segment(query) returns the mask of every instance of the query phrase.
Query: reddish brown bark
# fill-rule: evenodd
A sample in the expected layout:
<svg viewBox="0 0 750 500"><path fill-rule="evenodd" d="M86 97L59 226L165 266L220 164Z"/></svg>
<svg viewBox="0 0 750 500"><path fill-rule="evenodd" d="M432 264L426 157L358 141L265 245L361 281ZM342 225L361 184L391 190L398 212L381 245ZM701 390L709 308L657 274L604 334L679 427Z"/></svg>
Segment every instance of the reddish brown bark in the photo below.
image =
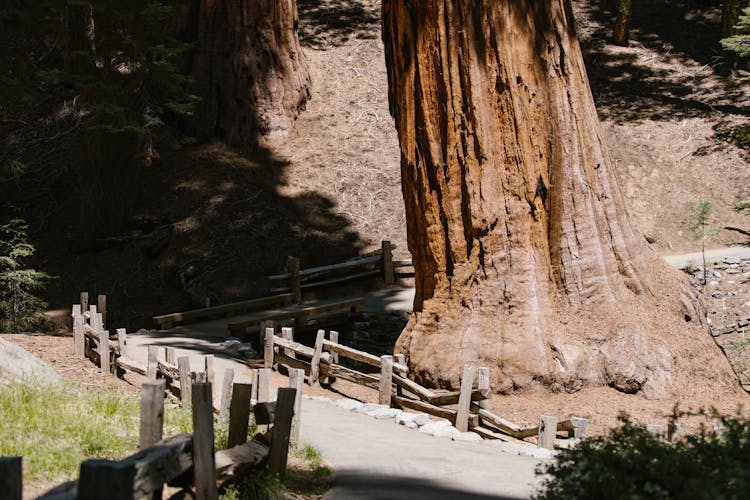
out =
<svg viewBox="0 0 750 500"><path fill-rule="evenodd" d="M197 47L192 66L197 92L202 99L194 121L197 135L201 138L220 137L228 144L244 149L252 149L260 136L286 135L310 96L310 81L307 64L298 39L298 17L296 0L200 0L197 12Z"/></svg>
<svg viewBox="0 0 750 500"><path fill-rule="evenodd" d="M717 363L718 350L699 323L704 316L693 293L674 271L652 254L628 221L602 136L574 28L569 0L543 0L539 2L431 0L417 2L383 1L383 24L391 107L399 137L409 245L416 271L415 311L397 344L396 351L406 353L411 371L424 384L456 388L463 364L491 366L494 390L504 392L545 385L557 390L575 391L585 385L611 385L623 391L659 397L670 393L674 376L683 369L668 338L677 327L691 354L705 362L722 385L732 376L725 360Z"/></svg>
<svg viewBox="0 0 750 500"><path fill-rule="evenodd" d="M627 46L629 41L629 27L631 16L632 7L631 0L617 0L616 14L616 18L613 33L613 40L616 45Z"/></svg>

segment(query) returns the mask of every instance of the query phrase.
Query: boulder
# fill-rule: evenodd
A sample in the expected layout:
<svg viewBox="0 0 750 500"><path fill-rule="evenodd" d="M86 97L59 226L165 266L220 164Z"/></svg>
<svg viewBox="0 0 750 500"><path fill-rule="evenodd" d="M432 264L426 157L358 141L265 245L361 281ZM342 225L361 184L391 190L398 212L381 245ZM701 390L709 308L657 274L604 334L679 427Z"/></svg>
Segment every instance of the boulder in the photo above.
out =
<svg viewBox="0 0 750 500"><path fill-rule="evenodd" d="M45 385L61 383L62 379L59 375L51 366L19 346L10 342L0 339L0 383L6 384L11 383L40 384Z"/></svg>

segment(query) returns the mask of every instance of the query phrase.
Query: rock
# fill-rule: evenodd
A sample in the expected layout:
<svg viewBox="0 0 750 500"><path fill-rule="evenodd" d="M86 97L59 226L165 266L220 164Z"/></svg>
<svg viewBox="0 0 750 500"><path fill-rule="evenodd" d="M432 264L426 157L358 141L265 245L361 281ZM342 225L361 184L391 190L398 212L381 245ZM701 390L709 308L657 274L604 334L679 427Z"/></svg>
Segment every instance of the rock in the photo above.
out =
<svg viewBox="0 0 750 500"><path fill-rule="evenodd" d="M723 294L721 292L717 291L716 291L712 293L711 296L716 299L720 299L723 298Z"/></svg>
<svg viewBox="0 0 750 500"><path fill-rule="evenodd" d="M427 434L434 435L434 432L438 429L448 427L452 427L451 423L446 420L442 419L440 420L432 421L420 427L419 431Z"/></svg>
<svg viewBox="0 0 750 500"><path fill-rule="evenodd" d="M742 262L739 258L731 257L727 257L723 259L723 263L730 265L738 265Z"/></svg>
<svg viewBox="0 0 750 500"><path fill-rule="evenodd" d="M717 278L721 278L721 273L717 271L713 271L713 276Z"/></svg>
<svg viewBox="0 0 750 500"><path fill-rule="evenodd" d="M419 427L423 426L427 424L431 421L428 415L424 413L420 413L415 416L414 421Z"/></svg>
<svg viewBox="0 0 750 500"><path fill-rule="evenodd" d="M355 410L356 412L366 414L375 410L383 408L390 408L387 406L378 404L370 403L366 403L360 407Z"/></svg>
<svg viewBox="0 0 750 500"><path fill-rule="evenodd" d="M394 418L398 414L400 410L392 408L386 408L377 409L367 413L366 414L377 419L385 419Z"/></svg>
<svg viewBox="0 0 750 500"><path fill-rule="evenodd" d="M461 432L453 438L453 440L458 441L465 441L472 442L483 441L483 439L480 435L473 432Z"/></svg>
<svg viewBox="0 0 750 500"><path fill-rule="evenodd" d="M358 401L351 399L344 399L338 400L335 404L339 407L351 411L355 411L365 405Z"/></svg>
<svg viewBox="0 0 750 500"><path fill-rule="evenodd" d="M18 383L40 385L49 385L61 383L62 379L51 366L19 346L10 342L0 339L0 383Z"/></svg>
<svg viewBox="0 0 750 500"><path fill-rule="evenodd" d="M452 425L442 426L435 429L432 434L435 437L442 437L452 439L456 439L456 437L461 435L461 432Z"/></svg>
<svg viewBox="0 0 750 500"><path fill-rule="evenodd" d="M325 402L329 402L333 401L329 398L324 396L313 396L308 399ZM352 401L354 400L350 400L348 401Z"/></svg>
<svg viewBox="0 0 750 500"><path fill-rule="evenodd" d="M413 421L409 421L411 422L406 422L404 425L408 428L413 429L417 429L420 427Z"/></svg>
<svg viewBox="0 0 750 500"><path fill-rule="evenodd" d="M712 286L718 286L719 284L719 282L715 280L713 280L709 282L709 285Z"/></svg>

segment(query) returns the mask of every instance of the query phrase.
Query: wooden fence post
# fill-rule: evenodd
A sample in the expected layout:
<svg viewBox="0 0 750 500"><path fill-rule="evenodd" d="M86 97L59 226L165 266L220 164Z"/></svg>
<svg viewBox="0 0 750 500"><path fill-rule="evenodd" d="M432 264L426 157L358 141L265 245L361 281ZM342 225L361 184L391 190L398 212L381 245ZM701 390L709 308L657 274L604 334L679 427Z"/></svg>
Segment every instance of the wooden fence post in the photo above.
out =
<svg viewBox="0 0 750 500"><path fill-rule="evenodd" d="M101 326L105 329L107 328L107 300L106 295L100 294L97 298L98 311L102 316L102 322Z"/></svg>
<svg viewBox="0 0 750 500"><path fill-rule="evenodd" d="M147 381L142 385L140 415L140 433L139 448L143 449L148 447L161 440L163 436L164 403L165 397L166 379Z"/></svg>
<svg viewBox="0 0 750 500"><path fill-rule="evenodd" d="M13 457L0 457L0 498L10 500L22 500L23 487L22 464L23 459L19 456Z"/></svg>
<svg viewBox="0 0 750 500"><path fill-rule="evenodd" d="M95 305L89 305L89 323L90 327L96 331L98 331L102 329L99 323L99 318L97 314L97 309Z"/></svg>
<svg viewBox="0 0 750 500"><path fill-rule="evenodd" d="M131 460L114 461L98 459L90 459L81 463L78 484L78 500L98 500L104 498L108 500L132 500L134 496L135 463Z"/></svg>
<svg viewBox="0 0 750 500"><path fill-rule="evenodd" d="M587 437L588 424L588 420L586 419L575 417L571 417L570 421L574 428L574 433L573 437L576 439L583 439Z"/></svg>
<svg viewBox="0 0 750 500"><path fill-rule="evenodd" d="M478 371L477 384L478 390L483 390L490 389L490 369L487 367L480 367ZM489 400L482 400L478 402L480 408L487 409Z"/></svg>
<svg viewBox="0 0 750 500"><path fill-rule="evenodd" d="M158 358L159 346L149 345L147 349L147 366L146 377L148 381L154 381L157 379L158 365Z"/></svg>
<svg viewBox="0 0 750 500"><path fill-rule="evenodd" d="M395 276L393 264L392 247L390 241L384 240L381 242L382 254L382 264L383 278L386 285L392 285L395 281Z"/></svg>
<svg viewBox="0 0 750 500"><path fill-rule="evenodd" d="M540 418L538 437L538 448L554 449L557 429L557 417L553 416L548 416L542 415Z"/></svg>
<svg viewBox="0 0 750 500"><path fill-rule="evenodd" d="M215 384L215 371L214 364L215 358L213 354L209 354L204 357L204 364L207 380L208 383Z"/></svg>
<svg viewBox="0 0 750 500"><path fill-rule="evenodd" d="M189 357L184 356L177 359L178 364L179 382L181 397L181 401L183 405L191 403L191 387L190 366Z"/></svg>
<svg viewBox="0 0 750 500"><path fill-rule="evenodd" d="M294 405L294 414L291 428L290 439L293 446L296 447L299 442L301 406L305 376L304 369L290 369L289 378L289 387L295 389L296 393Z"/></svg>
<svg viewBox="0 0 750 500"><path fill-rule="evenodd" d="M125 328L120 328L116 330L117 336L118 345L120 356L127 357L128 352L127 339L127 332Z"/></svg>
<svg viewBox="0 0 750 500"><path fill-rule="evenodd" d="M471 365L464 365L460 386L460 392L457 410L455 426L460 432L468 432L468 420L471 401L471 396L474 378L475 367Z"/></svg>
<svg viewBox="0 0 750 500"><path fill-rule="evenodd" d="M265 328L264 345L264 368L273 368L274 356L274 342L275 328Z"/></svg>
<svg viewBox="0 0 750 500"><path fill-rule="evenodd" d="M165 350L165 359L166 363L173 365L177 364L176 363L175 356L175 349L171 347L166 347Z"/></svg>
<svg viewBox="0 0 750 500"><path fill-rule="evenodd" d="M252 382L251 403L254 404L258 399L258 377L259 369L250 369L250 378Z"/></svg>
<svg viewBox="0 0 750 500"><path fill-rule="evenodd" d="M228 447L229 448L246 443L249 424L249 418L251 406L252 389L254 384L234 383L232 390L232 394L229 412Z"/></svg>
<svg viewBox="0 0 750 500"><path fill-rule="evenodd" d="M271 369L263 368L258 370L258 385L257 402L268 402L270 399L270 375Z"/></svg>
<svg viewBox="0 0 750 500"><path fill-rule="evenodd" d="M109 332L106 330L99 330L99 346L100 364L101 370L104 375L108 375L110 372L110 357L109 336Z"/></svg>
<svg viewBox="0 0 750 500"><path fill-rule="evenodd" d="M231 368L225 368L221 392L220 400L219 415L221 419L225 419L228 417L229 413L230 402L232 397L232 390L234 379L234 370Z"/></svg>
<svg viewBox="0 0 750 500"><path fill-rule="evenodd" d="M215 461L213 415L212 390L210 383L195 383L192 387L193 447L193 462L196 499L201 500L216 500L218 496L216 479L217 480Z"/></svg>
<svg viewBox="0 0 750 500"><path fill-rule="evenodd" d="M385 355L381 357L381 369L379 387L379 404L391 406L392 386L393 356Z"/></svg>
<svg viewBox="0 0 750 500"><path fill-rule="evenodd" d="M88 292L80 292L80 296L79 301L81 305L81 308L82 312L89 310L89 296Z"/></svg>
<svg viewBox="0 0 750 500"><path fill-rule="evenodd" d="M298 258L289 256L287 258L287 271L289 275L291 293L294 295L294 302L298 304L301 302L301 294L300 271L300 262Z"/></svg>
<svg viewBox="0 0 750 500"><path fill-rule="evenodd" d="M74 305L73 323L74 347L75 356L79 358L85 358L85 319L82 314L80 305L78 305L77 312Z"/></svg>
<svg viewBox="0 0 750 500"><path fill-rule="evenodd" d="M320 365L320 361L322 354L323 345L323 341L325 337L325 331L321 329L317 331L314 349L314 353L311 360L310 381L311 385L317 384L319 383Z"/></svg>
<svg viewBox="0 0 750 500"><path fill-rule="evenodd" d="M293 328L289 327L282 327L281 331L282 335L281 334L282 338L290 341L294 340ZM283 351L286 356L296 359L296 355L294 351L285 347Z"/></svg>
<svg viewBox="0 0 750 500"><path fill-rule="evenodd" d="M292 388L279 388L272 431L272 440L268 462L270 472L283 477L286 471L291 427L294 413L294 407L296 395L296 390Z"/></svg>

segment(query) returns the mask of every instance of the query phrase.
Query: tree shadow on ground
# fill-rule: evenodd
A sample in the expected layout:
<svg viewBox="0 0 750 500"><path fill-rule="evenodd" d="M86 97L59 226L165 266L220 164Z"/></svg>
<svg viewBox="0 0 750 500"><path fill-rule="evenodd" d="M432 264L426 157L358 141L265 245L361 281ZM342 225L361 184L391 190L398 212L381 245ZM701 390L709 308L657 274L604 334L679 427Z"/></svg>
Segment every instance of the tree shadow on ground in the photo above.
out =
<svg viewBox="0 0 750 500"><path fill-rule="evenodd" d="M337 498L379 500L404 499L447 500L461 499L472 500L497 500L510 499L514 497L485 494L466 491L457 487L451 487L432 481L414 477L390 475L353 471L340 471L335 475L329 493L325 496L333 499Z"/></svg>
<svg viewBox="0 0 750 500"><path fill-rule="evenodd" d="M211 143L167 155L143 173L135 209L120 232L82 248L77 244L74 231L59 231L70 226L70 213L62 210L50 218L42 229L51 232L40 243L40 252L48 263L43 267L61 277L49 290L50 307L69 309L82 289L94 294L107 293L110 311L110 324L116 327L152 327L150 316L269 295L267 276L284 270L287 256L299 257L303 269L345 260L360 253L366 244L352 229L349 219L335 211L334 202L319 193L293 190L286 185L284 174L287 164L263 147L247 157L217 143Z"/></svg>
<svg viewBox="0 0 750 500"><path fill-rule="evenodd" d="M630 47L622 48L611 45L614 10L612 1L597 2L581 1L580 12L591 21L579 33L592 89L600 116L605 119L631 121L693 118L710 114L718 119L732 115L750 116L750 108L741 104L746 98L744 90L732 80L720 77L713 71L720 61L720 8L715 2L683 0L634 1ZM673 63L689 67L688 71L679 71Z"/></svg>
<svg viewBox="0 0 750 500"><path fill-rule="evenodd" d="M355 0L298 0L298 9L300 20L300 40L303 45L317 48L335 46L340 46L353 37L360 39L371 39L380 37L380 12L378 3Z"/></svg>

